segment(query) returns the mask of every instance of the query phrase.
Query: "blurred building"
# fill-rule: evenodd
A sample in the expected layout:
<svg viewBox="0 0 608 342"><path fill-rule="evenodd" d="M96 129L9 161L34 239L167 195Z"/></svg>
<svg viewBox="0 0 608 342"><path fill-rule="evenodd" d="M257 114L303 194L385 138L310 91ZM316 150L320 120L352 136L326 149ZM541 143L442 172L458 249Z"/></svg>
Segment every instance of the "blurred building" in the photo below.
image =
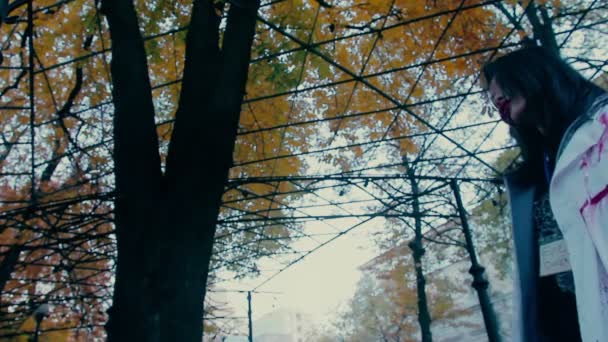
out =
<svg viewBox="0 0 608 342"><path fill-rule="evenodd" d="M439 274L450 279L453 283L460 284L464 292L455 297L454 311L458 313L454 318L433 321L431 328L434 341L455 342L463 341L480 342L488 340L479 303L477 292L471 285L473 280L472 275L468 273L470 266L470 261L466 258L434 272L435 276ZM497 267L491 261L493 257L486 252L479 255L480 262L485 268L485 275L489 282L489 293L499 325L502 338L506 341L510 340L512 313L512 282L510 277L502 278L498 273Z"/></svg>
<svg viewBox="0 0 608 342"><path fill-rule="evenodd" d="M254 342L303 342L308 332L312 326L312 321L310 316L297 310L289 309L279 309L265 315L253 322Z"/></svg>

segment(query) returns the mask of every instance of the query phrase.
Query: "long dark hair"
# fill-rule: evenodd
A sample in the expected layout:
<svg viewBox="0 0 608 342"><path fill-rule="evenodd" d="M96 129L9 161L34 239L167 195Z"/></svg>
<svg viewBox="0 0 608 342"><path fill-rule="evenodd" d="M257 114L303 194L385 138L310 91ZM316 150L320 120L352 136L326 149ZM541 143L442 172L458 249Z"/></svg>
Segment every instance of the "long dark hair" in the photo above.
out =
<svg viewBox="0 0 608 342"><path fill-rule="evenodd" d="M557 55L541 47L533 46L520 49L498 58L483 67L482 72L487 83L495 80L505 94L510 97L520 95L526 100L525 117L535 125L520 125L511 127L511 133L518 143L522 151L523 163L517 168L526 170L520 174L528 181L537 182L544 176L544 154L548 153L553 159L556 155L559 144L567 128L580 116L585 114L596 98L605 92L602 89L586 79L564 61ZM536 126L542 126L546 131L546 136L541 135Z"/></svg>

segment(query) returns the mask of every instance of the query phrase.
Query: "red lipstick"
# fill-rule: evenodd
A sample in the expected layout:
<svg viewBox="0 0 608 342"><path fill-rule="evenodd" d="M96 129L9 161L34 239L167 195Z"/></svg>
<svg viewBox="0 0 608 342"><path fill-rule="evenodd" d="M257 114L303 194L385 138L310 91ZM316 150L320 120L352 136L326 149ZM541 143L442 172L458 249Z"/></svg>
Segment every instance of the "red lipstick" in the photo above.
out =
<svg viewBox="0 0 608 342"><path fill-rule="evenodd" d="M511 103L510 100L503 100L497 105L500 115L501 119L506 123L510 125L515 125L515 123L512 119L510 114L511 114L510 108Z"/></svg>

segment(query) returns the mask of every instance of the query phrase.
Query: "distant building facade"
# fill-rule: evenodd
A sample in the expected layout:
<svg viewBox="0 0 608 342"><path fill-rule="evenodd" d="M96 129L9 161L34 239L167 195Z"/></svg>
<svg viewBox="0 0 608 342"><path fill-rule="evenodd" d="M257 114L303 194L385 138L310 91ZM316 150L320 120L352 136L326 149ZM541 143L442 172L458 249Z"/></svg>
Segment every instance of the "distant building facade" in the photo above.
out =
<svg viewBox="0 0 608 342"><path fill-rule="evenodd" d="M263 316L259 319L253 322L253 326L254 342L303 342L312 325L310 316L297 310L287 309L279 309Z"/></svg>
<svg viewBox="0 0 608 342"><path fill-rule="evenodd" d="M293 309L288 309L282 308L266 314L253 322L253 342L304 342L306 337L311 330L312 326L312 321L310 315ZM248 342L248 336L228 336L209 342Z"/></svg>

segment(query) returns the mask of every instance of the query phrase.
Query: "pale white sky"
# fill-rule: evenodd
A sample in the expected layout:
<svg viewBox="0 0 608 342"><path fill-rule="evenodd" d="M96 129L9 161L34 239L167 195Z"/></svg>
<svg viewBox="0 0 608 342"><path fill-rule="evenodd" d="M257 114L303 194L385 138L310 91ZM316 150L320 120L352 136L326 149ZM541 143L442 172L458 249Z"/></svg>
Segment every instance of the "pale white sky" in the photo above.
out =
<svg viewBox="0 0 608 342"><path fill-rule="evenodd" d="M254 321L264 315L278 309L285 308L296 310L310 315L315 323L327 322L333 319L339 306L348 302L353 296L358 281L361 275L357 268L377 255L378 251L370 238L370 233L383 227L383 219L377 218L358 227L316 251L290 267L262 286L258 289L262 293L252 293L252 314ZM234 316L247 317L247 304L246 293L226 293L221 295L222 299L230 303L234 311ZM251 279L232 283L227 288L244 290L252 288L261 283L266 278L262 276L258 279ZM334 221L333 224L345 229L352 225L352 220ZM320 223L310 222L307 229L313 229ZM246 320L239 324L246 330Z"/></svg>

